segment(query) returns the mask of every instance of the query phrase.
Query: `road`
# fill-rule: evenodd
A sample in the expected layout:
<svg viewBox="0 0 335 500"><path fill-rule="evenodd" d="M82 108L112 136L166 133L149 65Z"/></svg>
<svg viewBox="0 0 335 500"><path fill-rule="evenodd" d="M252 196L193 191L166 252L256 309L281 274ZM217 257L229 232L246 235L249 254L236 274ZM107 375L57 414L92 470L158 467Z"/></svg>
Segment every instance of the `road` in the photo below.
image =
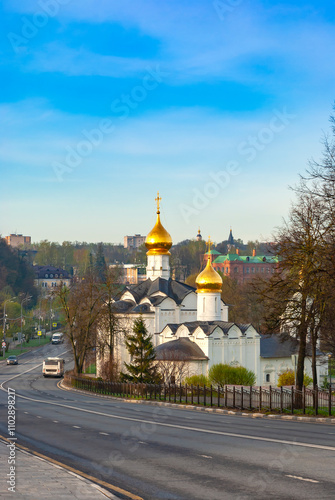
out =
<svg viewBox="0 0 335 500"><path fill-rule="evenodd" d="M256 419L129 403L61 390L57 386L58 379L44 379L41 374L41 364L44 357L63 353L66 349L63 345L57 346L47 345L35 352L25 354L17 366L0 365L0 382L4 388L15 388L17 413L16 435L19 443L106 482L130 492L129 499L133 493L146 500L213 499L326 499L334 498L335 476L335 425ZM6 392L0 391L0 434L7 437ZM65 352L66 366L70 366L70 357Z"/></svg>

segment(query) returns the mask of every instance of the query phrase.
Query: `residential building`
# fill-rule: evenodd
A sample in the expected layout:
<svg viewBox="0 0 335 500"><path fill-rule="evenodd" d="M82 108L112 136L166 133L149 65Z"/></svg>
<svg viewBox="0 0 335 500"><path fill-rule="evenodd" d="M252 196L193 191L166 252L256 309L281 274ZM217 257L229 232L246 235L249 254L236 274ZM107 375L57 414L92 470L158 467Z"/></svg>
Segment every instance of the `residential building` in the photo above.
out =
<svg viewBox="0 0 335 500"><path fill-rule="evenodd" d="M56 287L62 283L67 286L70 286L71 282L71 277L67 271L63 269L57 267L51 266L45 266L35 265L33 267L35 274L35 278L34 282L35 286L40 287L45 294L50 293L52 289Z"/></svg>
<svg viewBox="0 0 335 500"><path fill-rule="evenodd" d="M21 234L10 234L9 236L5 236L5 239L8 245L14 248L16 248L22 246L30 245L31 243L31 236L24 236Z"/></svg>
<svg viewBox="0 0 335 500"><path fill-rule="evenodd" d="M136 249L138 248L145 243L145 241L146 237L139 234L135 234L134 236L124 236L124 248L132 249Z"/></svg>

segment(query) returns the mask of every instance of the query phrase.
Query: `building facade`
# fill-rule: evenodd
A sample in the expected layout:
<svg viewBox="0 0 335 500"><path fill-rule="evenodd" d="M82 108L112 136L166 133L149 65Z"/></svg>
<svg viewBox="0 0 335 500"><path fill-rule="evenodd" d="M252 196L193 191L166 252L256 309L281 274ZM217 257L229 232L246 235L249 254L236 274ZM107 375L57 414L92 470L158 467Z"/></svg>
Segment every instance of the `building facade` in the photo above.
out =
<svg viewBox="0 0 335 500"><path fill-rule="evenodd" d="M24 236L21 234L10 234L9 236L5 236L5 239L8 245L14 248L30 245L31 243L31 237L29 236Z"/></svg>
<svg viewBox="0 0 335 500"><path fill-rule="evenodd" d="M70 286L71 282L71 277L67 271L63 269L57 267L51 266L43 266L35 265L33 267L35 274L35 278L34 282L35 286L41 288L42 292L45 294L51 293L51 291L62 283L67 286Z"/></svg>
<svg viewBox="0 0 335 500"><path fill-rule="evenodd" d="M145 243L145 236L141 236L140 234L136 234L133 236L124 236L124 248L131 249L136 249L138 248Z"/></svg>

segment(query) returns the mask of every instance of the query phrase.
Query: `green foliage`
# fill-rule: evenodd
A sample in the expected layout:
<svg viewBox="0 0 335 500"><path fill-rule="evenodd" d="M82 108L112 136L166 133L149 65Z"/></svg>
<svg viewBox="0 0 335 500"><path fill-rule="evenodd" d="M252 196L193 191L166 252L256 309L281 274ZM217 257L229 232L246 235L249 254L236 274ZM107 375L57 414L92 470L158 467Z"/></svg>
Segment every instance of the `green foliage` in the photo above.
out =
<svg viewBox="0 0 335 500"><path fill-rule="evenodd" d="M240 366L235 367L230 365L226 364L219 363L212 366L209 371L209 379L212 384L222 387L227 384L228 385L254 385L256 381L255 375L252 371Z"/></svg>
<svg viewBox="0 0 335 500"><path fill-rule="evenodd" d="M185 379L185 383L189 386L194 385L192 386L197 386L198 384L201 388L202 387L206 385L209 385L209 381L207 377L204 375L195 375L188 377Z"/></svg>
<svg viewBox="0 0 335 500"><path fill-rule="evenodd" d="M279 374L277 387L285 386L294 386L295 384L295 374L293 370L289 369ZM313 383L313 379L307 375L305 373L304 375L303 384L306 388L307 387Z"/></svg>
<svg viewBox="0 0 335 500"><path fill-rule="evenodd" d="M155 350L142 318L141 318L134 321L133 332L126 335L125 345L131 357L131 361L129 364L125 363L128 373L121 373L121 380L137 383L159 383L159 377L155 365Z"/></svg>

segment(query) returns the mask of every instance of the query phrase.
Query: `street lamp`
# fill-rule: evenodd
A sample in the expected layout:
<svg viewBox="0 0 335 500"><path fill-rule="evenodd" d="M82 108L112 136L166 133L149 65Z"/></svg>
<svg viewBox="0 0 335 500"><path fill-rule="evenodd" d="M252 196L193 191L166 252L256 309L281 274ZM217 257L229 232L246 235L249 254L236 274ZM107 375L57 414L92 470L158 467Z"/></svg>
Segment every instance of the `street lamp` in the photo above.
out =
<svg viewBox="0 0 335 500"><path fill-rule="evenodd" d="M9 302L13 301L16 297L14 296L15 297L11 297L11 298L4 301L3 321L3 339L5 342L6 336L6 303Z"/></svg>
<svg viewBox="0 0 335 500"><path fill-rule="evenodd" d="M332 368L331 363L331 359L332 355L330 354L328 354L328 367L330 382L330 390L332 386L332 382L331 375L332 377L331 368Z"/></svg>
<svg viewBox="0 0 335 500"><path fill-rule="evenodd" d="M21 318L20 339L20 352L22 349L22 331L23 313L23 304L25 301L29 301L31 298L31 296L28 296L22 300L21 303Z"/></svg>

